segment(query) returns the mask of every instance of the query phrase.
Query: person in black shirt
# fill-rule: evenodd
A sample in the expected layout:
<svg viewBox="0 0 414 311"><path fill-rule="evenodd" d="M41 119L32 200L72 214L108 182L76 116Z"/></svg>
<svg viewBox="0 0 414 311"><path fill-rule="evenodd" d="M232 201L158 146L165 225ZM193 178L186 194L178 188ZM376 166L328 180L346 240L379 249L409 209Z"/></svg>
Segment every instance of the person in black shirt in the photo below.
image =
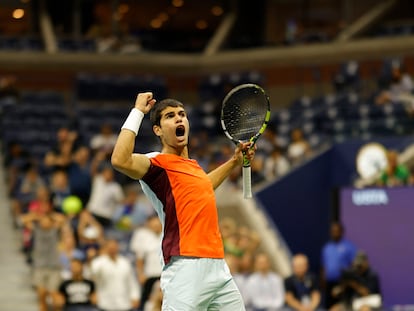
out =
<svg viewBox="0 0 414 311"><path fill-rule="evenodd" d="M334 311L341 310L355 309L355 303L364 307L364 310L373 310L381 308L381 296L380 283L378 275L370 266L367 255L363 252L359 251L354 260L350 269L344 270L342 274L340 284L333 289L335 295L339 296L340 302L330 310ZM366 303L361 303L365 299Z"/></svg>
<svg viewBox="0 0 414 311"><path fill-rule="evenodd" d="M285 279L285 300L288 310L307 311L312 311L317 310L320 304L321 298L320 290L319 290L316 277L308 269L308 259L306 255L302 254L296 254L292 259L292 266L293 274L289 277Z"/></svg>
<svg viewBox="0 0 414 311"><path fill-rule="evenodd" d="M64 311L95 311L94 305L96 301L95 292L95 286L93 281L83 278L83 264L81 260L77 259L71 259L71 267L72 277L69 279L62 282L59 288L59 291L61 295L63 308Z"/></svg>

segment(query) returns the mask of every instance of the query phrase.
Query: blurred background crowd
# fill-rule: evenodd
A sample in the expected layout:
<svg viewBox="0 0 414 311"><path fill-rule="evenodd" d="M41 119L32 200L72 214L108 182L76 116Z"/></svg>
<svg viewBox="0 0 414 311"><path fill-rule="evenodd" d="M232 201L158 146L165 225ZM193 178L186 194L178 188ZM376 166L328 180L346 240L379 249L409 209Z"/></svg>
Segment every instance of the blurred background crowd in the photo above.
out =
<svg viewBox="0 0 414 311"><path fill-rule="evenodd" d="M289 271L278 271L276 259L266 248L258 227L247 225L235 213L219 217L228 265L241 291L248 310L392 310L397 302L387 304L380 272L371 262L372 254L356 241L347 238L338 201L332 198L341 186L352 187L361 177L366 188L411 187L414 183L414 156L405 157L414 132L413 36L414 32L413 5L411 1L363 1L281 0L239 1L213 0L198 2L183 0L162 1L96 0L55 1L39 0L4 0L0 4L0 134L5 195L2 206L10 216L10 228L18 237L19 249L31 271L28 281L37 295L32 310L113 311L133 310L150 311L161 310L159 243L162 233L161 225L138 183L113 170L110 159L119 129L129 112L139 91L152 91L157 100L172 96L184 103L190 120L190 154L207 172L231 157L234 147L223 134L220 123L221 100L231 88L241 83L258 83L269 92L272 109L270 124L258 142L258 149L252 165L252 182L259 197L256 201L274 227L274 233L287 243ZM381 141L383 162L369 158L370 176L361 176L356 163L359 148L366 144ZM136 152L159 150L159 143L152 133L149 120L145 119L137 139ZM241 171L237 168L226 183L228 200L240 190ZM313 175L309 168L318 161L339 168L325 180L326 169ZM298 178L304 181L309 177L308 188L321 187L301 193ZM311 208L312 195L318 196L320 210ZM339 146L353 152L347 161ZM293 198L281 202L282 193ZM400 304L414 305L414 301L404 301ZM325 161L330 152L336 157Z"/></svg>

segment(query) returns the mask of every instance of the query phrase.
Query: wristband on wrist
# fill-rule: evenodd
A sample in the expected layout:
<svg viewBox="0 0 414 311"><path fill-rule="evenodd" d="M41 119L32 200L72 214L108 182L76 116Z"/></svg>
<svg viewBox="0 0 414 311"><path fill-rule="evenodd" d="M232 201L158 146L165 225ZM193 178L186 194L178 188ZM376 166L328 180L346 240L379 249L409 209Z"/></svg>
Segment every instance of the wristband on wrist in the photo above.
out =
<svg viewBox="0 0 414 311"><path fill-rule="evenodd" d="M133 132L137 135L143 119L144 117L144 113L138 109L137 108L133 108L129 114L123 125L120 129L127 129Z"/></svg>

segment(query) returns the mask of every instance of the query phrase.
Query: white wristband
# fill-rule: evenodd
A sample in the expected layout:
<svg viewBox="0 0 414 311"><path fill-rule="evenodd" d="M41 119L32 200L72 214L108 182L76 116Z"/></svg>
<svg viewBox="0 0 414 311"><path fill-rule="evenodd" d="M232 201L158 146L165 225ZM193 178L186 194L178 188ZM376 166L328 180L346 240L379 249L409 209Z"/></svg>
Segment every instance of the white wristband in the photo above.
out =
<svg viewBox="0 0 414 311"><path fill-rule="evenodd" d="M123 125L120 129L127 129L133 132L137 135L143 119L144 117L144 113L138 109L137 108L133 108L129 114Z"/></svg>

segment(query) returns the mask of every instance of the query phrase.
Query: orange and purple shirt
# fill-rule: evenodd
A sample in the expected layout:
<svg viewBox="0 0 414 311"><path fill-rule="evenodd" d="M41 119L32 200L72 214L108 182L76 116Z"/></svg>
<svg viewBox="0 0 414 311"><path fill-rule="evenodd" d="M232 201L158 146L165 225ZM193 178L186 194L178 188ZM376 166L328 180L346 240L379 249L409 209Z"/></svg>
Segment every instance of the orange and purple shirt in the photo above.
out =
<svg viewBox="0 0 414 311"><path fill-rule="evenodd" d="M163 225L162 253L165 265L169 262L172 256L181 256L207 258L224 258L224 250L218 223L218 216L214 191L212 184L208 176L196 161L172 154L151 153L147 155L150 159L151 165L148 171L140 181L143 190L155 208Z"/></svg>

